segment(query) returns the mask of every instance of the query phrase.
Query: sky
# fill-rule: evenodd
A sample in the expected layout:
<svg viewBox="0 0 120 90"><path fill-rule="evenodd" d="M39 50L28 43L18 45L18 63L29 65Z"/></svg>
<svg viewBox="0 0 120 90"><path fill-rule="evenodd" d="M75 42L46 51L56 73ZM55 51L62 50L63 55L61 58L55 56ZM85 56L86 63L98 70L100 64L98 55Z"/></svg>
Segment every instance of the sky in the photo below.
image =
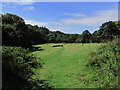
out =
<svg viewBox="0 0 120 90"><path fill-rule="evenodd" d="M6 13L10 13L15 14L23 18L24 19L26 24L30 24L35 25L48 27L47 28L52 31L57 31L57 30L61 31L65 33L75 34L76 33L81 34L83 30L88 30L92 33L96 30L98 30L100 26L104 23L108 21L117 21L118 19L118 2L2 2L2 12L0 12L4 14Z"/></svg>

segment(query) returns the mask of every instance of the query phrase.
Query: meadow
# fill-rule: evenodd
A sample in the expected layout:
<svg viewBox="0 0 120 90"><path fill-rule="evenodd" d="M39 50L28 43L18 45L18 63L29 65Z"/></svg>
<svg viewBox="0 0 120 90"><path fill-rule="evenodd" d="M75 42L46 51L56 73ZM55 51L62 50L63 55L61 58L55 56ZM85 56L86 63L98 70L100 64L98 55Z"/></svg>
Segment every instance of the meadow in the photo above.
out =
<svg viewBox="0 0 120 90"><path fill-rule="evenodd" d="M89 62L90 54L91 51L95 51L102 45L97 43L91 44L86 44L82 45L81 43L75 43L63 44L62 43L63 47L51 47L51 45L56 45L53 43L50 44L34 45L34 47L38 47L41 48L37 51L33 51L32 54L33 54L37 57L41 59L44 64L43 63L43 67L35 70L33 71L36 72L36 76L35 77L42 79L47 80L46 82L51 86L53 86L55 88L96 88L98 87L98 83L94 82L90 83L89 80L93 78L94 78L95 73L94 73L92 68L85 67L87 66L85 65Z"/></svg>
<svg viewBox="0 0 120 90"><path fill-rule="evenodd" d="M120 88L120 85L118 81L119 76L120 58L120 44L119 40L120 36L120 21L107 21L100 26L98 30L97 30L92 33L88 30L84 29L84 32L81 28L80 31L81 33L72 34L71 31L66 31L69 33L64 33L64 29L62 30L63 32L59 31L49 30L46 25L44 27L40 25L27 24L25 20L21 17L14 14L8 13L4 13L6 14L1 14L2 22L2 32L3 36L2 41L2 48L0 46L0 51L2 50L2 80L3 82L2 89L17 89L19 88L23 90L30 89L36 89L46 88L44 89L51 88L116 88ZM53 47L50 45L58 45L62 47ZM84 42L84 45L80 44Z"/></svg>

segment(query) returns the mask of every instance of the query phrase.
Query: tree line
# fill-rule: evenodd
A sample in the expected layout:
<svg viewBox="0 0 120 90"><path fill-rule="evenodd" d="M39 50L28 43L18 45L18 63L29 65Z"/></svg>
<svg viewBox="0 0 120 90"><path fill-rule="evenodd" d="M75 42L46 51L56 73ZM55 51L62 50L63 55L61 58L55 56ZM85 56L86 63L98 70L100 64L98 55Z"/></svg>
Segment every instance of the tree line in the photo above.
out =
<svg viewBox="0 0 120 90"><path fill-rule="evenodd" d="M60 31L50 31L48 28L44 27L40 27L36 25L25 24L25 23L24 19L19 16L10 13L6 13L1 15L2 21L2 25L1 23L2 30L3 40L2 44L8 46L17 46L26 47L30 47L34 44L54 43L101 43L113 40L114 38L118 38L120 34L120 21L109 21L104 23L100 26L99 30L97 30L92 33L89 32L89 30L86 30L81 33L83 34L67 34Z"/></svg>
<svg viewBox="0 0 120 90"><path fill-rule="evenodd" d="M43 80L36 77L34 78L32 77L37 75L36 74L33 70L35 69L39 69L41 68L43 64L41 59L33 55L28 48L32 46L32 44L42 43L46 43L43 41L42 40L44 39L42 34L42 30L41 33L39 30L40 28L34 26L35 30L33 30L33 27L25 24L24 20L20 17L16 15L10 14L4 14L6 15L1 15L0 19L2 19L2 23L0 23L0 27L2 27L3 41L2 54L2 89L18 89L22 90L27 89L27 90L32 89L34 90L44 88L49 90L52 87L48 85L49 84L44 82L47 80ZM35 39L39 38L37 36L41 37L38 39L40 40L39 42L35 40ZM0 32L1 34L1 29ZM44 28L43 29L44 31Z"/></svg>

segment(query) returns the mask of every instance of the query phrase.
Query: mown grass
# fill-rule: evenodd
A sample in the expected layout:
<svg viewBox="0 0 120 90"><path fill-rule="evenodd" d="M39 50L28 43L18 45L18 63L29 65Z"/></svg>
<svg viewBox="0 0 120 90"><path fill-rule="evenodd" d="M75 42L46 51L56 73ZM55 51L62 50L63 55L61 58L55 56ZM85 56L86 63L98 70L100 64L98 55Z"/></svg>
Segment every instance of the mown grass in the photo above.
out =
<svg viewBox="0 0 120 90"><path fill-rule="evenodd" d="M47 83L49 83L50 86L54 86L54 88L97 88L97 86L95 82L91 84L89 84L89 80L92 79L94 74L95 74L92 69L86 67L86 62L87 64L90 57L89 53L91 52L89 51L95 51L99 46L100 48L101 44L93 43L95 44L84 44L83 46L79 43L80 44L76 44L72 43L74 44L62 44L65 46L61 47L52 47L50 46L55 44L50 44L36 45L33 46L37 47L42 47L40 48L45 50L31 52L37 57L39 57L43 60L44 64L42 69L37 69L36 72L37 73L36 77L39 78L48 80Z"/></svg>

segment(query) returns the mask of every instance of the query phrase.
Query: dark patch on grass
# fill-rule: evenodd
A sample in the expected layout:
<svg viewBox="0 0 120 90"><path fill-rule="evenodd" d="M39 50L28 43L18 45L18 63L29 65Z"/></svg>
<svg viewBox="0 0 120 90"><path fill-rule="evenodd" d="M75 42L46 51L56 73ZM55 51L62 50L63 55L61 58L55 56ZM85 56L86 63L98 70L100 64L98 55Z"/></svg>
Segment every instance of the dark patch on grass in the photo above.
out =
<svg viewBox="0 0 120 90"><path fill-rule="evenodd" d="M41 51L46 50L41 48L42 47L31 47L30 46L29 51L33 52L36 51Z"/></svg>

